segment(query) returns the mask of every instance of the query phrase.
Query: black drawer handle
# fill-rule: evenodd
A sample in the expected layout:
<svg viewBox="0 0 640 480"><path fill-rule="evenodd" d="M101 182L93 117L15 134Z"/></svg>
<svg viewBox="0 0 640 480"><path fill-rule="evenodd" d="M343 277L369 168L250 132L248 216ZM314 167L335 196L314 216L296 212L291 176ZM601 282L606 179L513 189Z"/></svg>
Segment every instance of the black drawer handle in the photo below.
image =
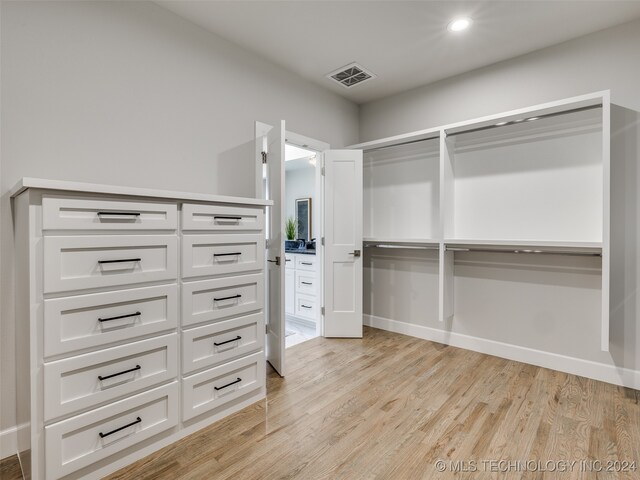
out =
<svg viewBox="0 0 640 480"><path fill-rule="evenodd" d="M115 263L136 262L140 262L142 258L128 258L128 259L108 260L100 260L99 259L98 264L107 264Z"/></svg>
<svg viewBox="0 0 640 480"><path fill-rule="evenodd" d="M305 285L313 285L313 283L311 282L306 282L302 281L301 283Z"/></svg>
<svg viewBox="0 0 640 480"><path fill-rule="evenodd" d="M242 254L241 252L233 252L229 253L221 253L213 254L214 257L219 256L238 256Z"/></svg>
<svg viewBox="0 0 640 480"><path fill-rule="evenodd" d="M100 322L105 322L115 320L132 317L141 315L141 312L138 311L133 313L122 315L112 317L104 318L98 318L99 323Z"/></svg>
<svg viewBox="0 0 640 480"><path fill-rule="evenodd" d="M105 376L98 376L98 379L102 381L105 380L118 376L128 373L136 371L141 369L141 365L136 365L135 367L127 370Z"/></svg>
<svg viewBox="0 0 640 480"><path fill-rule="evenodd" d="M243 218L239 216L213 216L214 220L219 220L217 219L224 220L230 220L239 221Z"/></svg>
<svg viewBox="0 0 640 480"><path fill-rule="evenodd" d="M236 380L229 383L220 387L214 387L214 389L218 391L233 385L238 383L242 381L242 379L238 377Z"/></svg>
<svg viewBox="0 0 640 480"><path fill-rule="evenodd" d="M310 266L314 264L313 263L307 262L301 262L302 265L306 265Z"/></svg>
<svg viewBox="0 0 640 480"><path fill-rule="evenodd" d="M236 336L238 337L222 342L218 343L214 342L214 345L217 346L225 345L226 344L240 340L241 340L242 337L240 336Z"/></svg>
<svg viewBox="0 0 640 480"><path fill-rule="evenodd" d="M290 262L291 260L290 259L286 259L285 262Z"/></svg>
<svg viewBox="0 0 640 480"><path fill-rule="evenodd" d="M142 422L142 419L138 416L135 421L106 433L99 432L100 439L101 438L103 438L118 432L125 429Z"/></svg>
<svg viewBox="0 0 640 480"><path fill-rule="evenodd" d="M310 309L313 307L302 304L301 307L303 308Z"/></svg>
<svg viewBox="0 0 640 480"><path fill-rule="evenodd" d="M120 212L110 211L112 212L104 211L100 211L96 213L99 216L133 216L137 217L141 215L141 213L137 212Z"/></svg>
<svg viewBox="0 0 640 480"><path fill-rule="evenodd" d="M236 294L238 295L228 296L229 297L214 298L214 301L220 301L232 299L239 298L243 297L242 296L241 294Z"/></svg>

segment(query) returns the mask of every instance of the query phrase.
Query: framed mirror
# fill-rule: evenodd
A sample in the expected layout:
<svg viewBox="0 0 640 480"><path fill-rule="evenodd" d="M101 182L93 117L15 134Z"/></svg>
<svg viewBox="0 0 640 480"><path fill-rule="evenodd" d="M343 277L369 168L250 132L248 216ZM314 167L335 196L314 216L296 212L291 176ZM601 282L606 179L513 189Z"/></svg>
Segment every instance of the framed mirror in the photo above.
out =
<svg viewBox="0 0 640 480"><path fill-rule="evenodd" d="M296 199L296 207L297 239L303 239L308 242L312 238L312 226L311 222L312 216L312 199L309 198Z"/></svg>

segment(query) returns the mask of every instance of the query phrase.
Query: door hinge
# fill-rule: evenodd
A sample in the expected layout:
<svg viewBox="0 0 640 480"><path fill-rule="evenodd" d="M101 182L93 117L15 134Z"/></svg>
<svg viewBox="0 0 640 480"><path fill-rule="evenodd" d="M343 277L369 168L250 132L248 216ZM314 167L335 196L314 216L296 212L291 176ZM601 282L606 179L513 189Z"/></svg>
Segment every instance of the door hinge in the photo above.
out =
<svg viewBox="0 0 640 480"><path fill-rule="evenodd" d="M321 169L321 175L324 176L325 176L325 169L324 165Z"/></svg>
<svg viewBox="0 0 640 480"><path fill-rule="evenodd" d="M261 153L262 158L262 162L263 164L267 164L267 159L268 155L267 152L263 151Z"/></svg>
<svg viewBox="0 0 640 480"><path fill-rule="evenodd" d="M268 334L269 332L268 324L265 324L265 333Z"/></svg>
<svg viewBox="0 0 640 480"><path fill-rule="evenodd" d="M324 246L325 246L325 237L321 237L321 245Z"/></svg>
<svg viewBox="0 0 640 480"><path fill-rule="evenodd" d="M321 315L324 316L325 314L325 308L323 305L321 308Z"/></svg>

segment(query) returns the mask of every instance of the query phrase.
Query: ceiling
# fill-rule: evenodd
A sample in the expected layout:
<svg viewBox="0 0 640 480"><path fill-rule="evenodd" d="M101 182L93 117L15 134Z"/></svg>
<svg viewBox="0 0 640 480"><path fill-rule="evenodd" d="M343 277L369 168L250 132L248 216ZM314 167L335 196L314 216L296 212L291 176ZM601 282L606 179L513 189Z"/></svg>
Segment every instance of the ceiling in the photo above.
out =
<svg viewBox="0 0 640 480"><path fill-rule="evenodd" d="M640 17L640 1L595 0L445 1L268 1L159 0L158 4L187 19L299 75L357 103L363 103L465 72L635 19ZM327 79L324 75L354 61L375 73L378 77L348 89ZM466 32L450 33L446 27L449 21L456 16L470 16L474 23Z"/></svg>

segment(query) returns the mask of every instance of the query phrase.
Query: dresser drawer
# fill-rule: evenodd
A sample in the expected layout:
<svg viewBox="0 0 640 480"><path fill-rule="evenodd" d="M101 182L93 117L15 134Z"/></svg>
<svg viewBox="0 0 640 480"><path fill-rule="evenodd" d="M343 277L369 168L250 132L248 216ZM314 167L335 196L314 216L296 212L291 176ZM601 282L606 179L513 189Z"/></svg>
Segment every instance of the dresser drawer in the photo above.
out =
<svg viewBox="0 0 640 480"><path fill-rule="evenodd" d="M296 270L316 271L317 259L315 255L295 255L296 266Z"/></svg>
<svg viewBox="0 0 640 480"><path fill-rule="evenodd" d="M183 204L182 209L182 230L231 231L261 231L264 227L264 211L260 208L248 208L228 206L213 205Z"/></svg>
<svg viewBox="0 0 640 480"><path fill-rule="evenodd" d="M313 296L317 296L317 276L315 272L313 272L302 270L297 270L295 273L295 286L296 292Z"/></svg>
<svg viewBox="0 0 640 480"><path fill-rule="evenodd" d="M147 287L112 292L84 295L44 300L44 352L47 357L83 349L99 347L108 343L131 340L150 334L176 328L178 316L178 286L174 285Z"/></svg>
<svg viewBox="0 0 640 480"><path fill-rule="evenodd" d="M174 383L148 391L97 409L45 427L45 457L47 478L59 478L81 469L120 451L131 448L138 443L178 425L178 383Z"/></svg>
<svg viewBox="0 0 640 480"><path fill-rule="evenodd" d="M264 253L265 245L264 236L259 235L183 235L182 256L182 271L184 277L208 276L239 273L262 270L264 266Z"/></svg>
<svg viewBox="0 0 640 480"><path fill-rule="evenodd" d="M177 276L177 239L176 235L156 236L132 236L104 235L102 236L53 236L44 238L44 292L48 293L123 285L164 280L175 280Z"/></svg>
<svg viewBox="0 0 640 480"><path fill-rule="evenodd" d="M43 223L43 230L177 230L177 205L173 203L77 198L73 198L51 195L44 195L42 201Z"/></svg>
<svg viewBox="0 0 640 480"><path fill-rule="evenodd" d="M266 367L263 353L257 353L250 356L183 378L182 385L183 400L182 404L184 421L188 420L201 414L224 406L229 407L232 402L263 387L265 383Z"/></svg>
<svg viewBox="0 0 640 480"><path fill-rule="evenodd" d="M177 334L170 334L96 352L44 364L44 417L48 420L102 403L173 378L177 376Z"/></svg>
<svg viewBox="0 0 640 480"><path fill-rule="evenodd" d="M240 315L261 310L264 305L264 282L262 273L251 275L191 282L185 282L182 287L182 325L186 326Z"/></svg>
<svg viewBox="0 0 640 480"><path fill-rule="evenodd" d="M183 373L187 373L211 366L260 350L264 347L265 327L264 329L263 313L251 315L224 321L184 331L182 335L182 363Z"/></svg>
<svg viewBox="0 0 640 480"><path fill-rule="evenodd" d="M317 317L317 302L316 297L300 294L296 294L295 316L311 320L315 322Z"/></svg>

